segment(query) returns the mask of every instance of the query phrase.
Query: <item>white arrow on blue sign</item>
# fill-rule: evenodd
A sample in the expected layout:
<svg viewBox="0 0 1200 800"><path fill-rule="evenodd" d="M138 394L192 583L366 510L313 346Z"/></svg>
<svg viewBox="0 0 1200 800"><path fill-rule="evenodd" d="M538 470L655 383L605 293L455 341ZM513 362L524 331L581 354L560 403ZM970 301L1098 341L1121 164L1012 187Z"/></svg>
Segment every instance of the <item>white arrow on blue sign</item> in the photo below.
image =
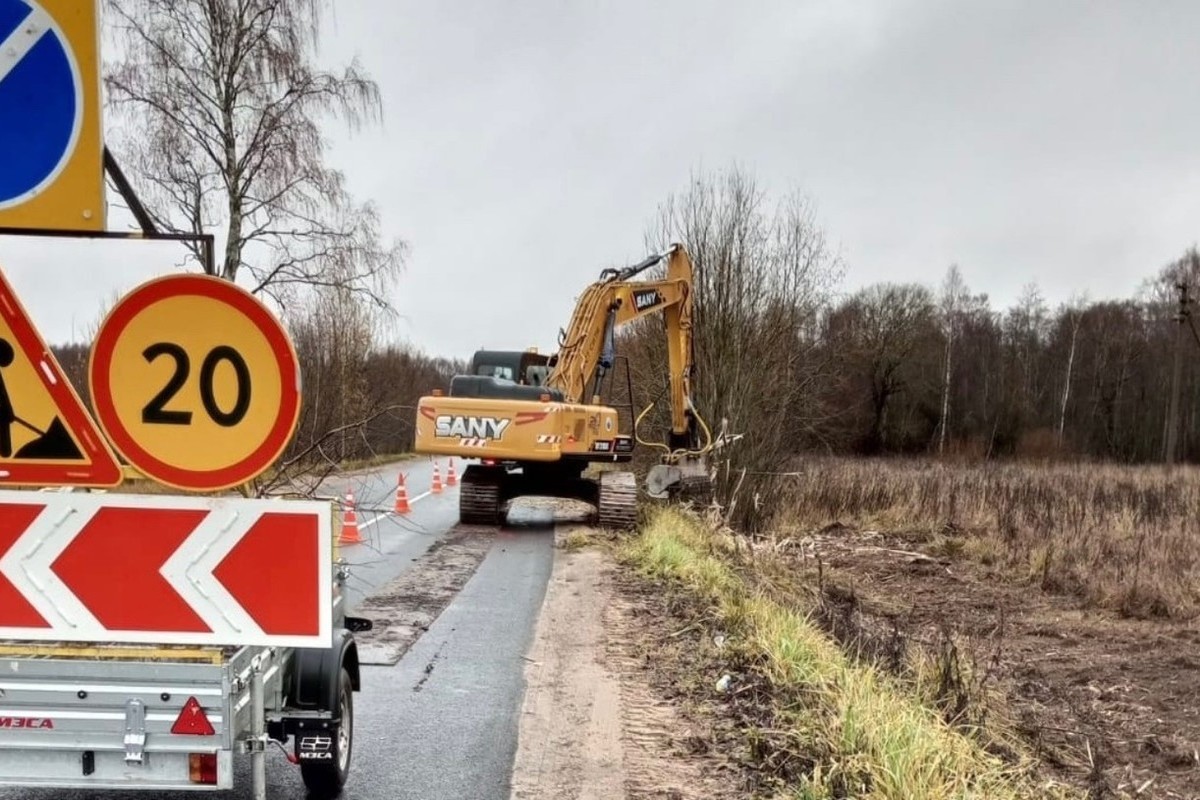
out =
<svg viewBox="0 0 1200 800"><path fill-rule="evenodd" d="M49 14L33 0L0 0L0 209L20 204L49 184L67 164L79 139L84 107L81 79L76 60L64 36Z"/></svg>

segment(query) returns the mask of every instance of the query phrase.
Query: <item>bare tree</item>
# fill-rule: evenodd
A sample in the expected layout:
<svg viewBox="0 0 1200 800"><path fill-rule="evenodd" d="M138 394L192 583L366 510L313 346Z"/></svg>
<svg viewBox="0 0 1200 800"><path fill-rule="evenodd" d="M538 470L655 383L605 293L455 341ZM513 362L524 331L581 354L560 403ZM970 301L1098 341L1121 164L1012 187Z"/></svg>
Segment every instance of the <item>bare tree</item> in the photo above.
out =
<svg viewBox="0 0 1200 800"><path fill-rule="evenodd" d="M953 350L962 308L968 297L967 288L957 264L952 264L948 269L942 284L939 302L939 309L945 342L944 359L944 372L942 384L942 397L938 446L939 453L944 453L949 424L951 382L953 367Z"/></svg>
<svg viewBox="0 0 1200 800"><path fill-rule="evenodd" d="M1057 428L1058 437L1061 445L1065 435L1065 425L1078 341L1078 337L1086 306L1086 297L1082 295L1076 295L1063 307L1061 314L1070 327L1070 342L1066 367Z"/></svg>
<svg viewBox="0 0 1200 800"><path fill-rule="evenodd" d="M199 234L223 227L223 257L215 263L214 273L233 282L248 275L252 290L283 302L307 287L337 285L366 300L386 308L388 287L402 265L404 244L383 242L378 215L372 204L355 204L340 174L325 163L321 121L340 118L353 129L382 115L378 88L355 62L337 73L317 69L314 57L325 0L107 0L120 60L108 66L105 80L114 118L125 126L115 140L117 150L150 202L150 214L164 230Z"/></svg>
<svg viewBox="0 0 1200 800"><path fill-rule="evenodd" d="M894 398L913 387L914 379L920 373L914 368L923 351L927 352L930 344L936 347L936 308L932 291L916 283L898 284L887 283L871 285L853 295L841 311L849 325L849 350L867 379L871 408L871 424L863 445L868 453L888 448L889 441L889 415Z"/></svg>
<svg viewBox="0 0 1200 800"><path fill-rule="evenodd" d="M716 431L726 422L730 433L743 435L729 455L717 495L729 506L741 468L756 474L742 483L743 493L751 497L760 490L765 473L783 470L803 439L819 436L824 422L817 395L824 377L833 367L819 347L818 319L842 266L815 220L812 206L798 193L770 201L752 177L736 167L713 175L695 175L685 192L666 197L647 233L647 249L658 250L672 242L685 243L696 266L694 348L696 367L693 383L698 408ZM651 317L626 338L643 386L663 386L666 360L661 317ZM748 501L738 510L754 508Z"/></svg>

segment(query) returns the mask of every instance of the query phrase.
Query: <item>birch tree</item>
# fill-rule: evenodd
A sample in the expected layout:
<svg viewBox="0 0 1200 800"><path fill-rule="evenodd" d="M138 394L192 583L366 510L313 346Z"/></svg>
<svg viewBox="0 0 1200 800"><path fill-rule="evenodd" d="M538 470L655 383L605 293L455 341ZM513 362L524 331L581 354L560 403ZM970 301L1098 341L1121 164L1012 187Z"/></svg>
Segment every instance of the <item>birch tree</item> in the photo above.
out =
<svg viewBox="0 0 1200 800"><path fill-rule="evenodd" d="M1076 295L1063 308L1061 314L1070 331L1070 340L1058 420L1057 430L1060 446L1064 441L1066 416L1069 401L1079 334L1084 314L1087 304L1085 295Z"/></svg>
<svg viewBox="0 0 1200 800"><path fill-rule="evenodd" d="M158 226L166 231L199 234L217 231L222 253L212 272L230 281L247 280L251 291L285 302L306 287L336 286L385 309L389 286L401 267L404 243L384 241L377 209L352 199L339 172L326 164L322 122L340 120L353 129L382 117L380 90L356 62L332 72L317 67L315 52L321 33L321 15L328 0L106 0L108 31L122 57L105 69L111 116L117 124L113 145ZM203 264L197 244L190 255Z"/></svg>
<svg viewBox="0 0 1200 800"><path fill-rule="evenodd" d="M941 412L939 426L938 452L943 454L948 433L954 344L960 322L961 313L968 296L968 291L957 264L952 264L948 269L942 284L939 302L939 314L945 340L944 359L944 369L942 385Z"/></svg>

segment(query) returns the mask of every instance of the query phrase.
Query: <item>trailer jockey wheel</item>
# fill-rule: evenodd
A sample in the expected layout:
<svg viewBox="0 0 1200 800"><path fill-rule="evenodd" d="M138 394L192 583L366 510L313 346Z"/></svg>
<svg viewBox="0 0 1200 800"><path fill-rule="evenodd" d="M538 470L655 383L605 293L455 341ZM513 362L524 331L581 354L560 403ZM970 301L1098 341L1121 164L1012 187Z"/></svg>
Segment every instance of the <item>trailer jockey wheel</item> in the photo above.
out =
<svg viewBox="0 0 1200 800"><path fill-rule="evenodd" d="M302 778L313 800L330 800L340 794L347 780L349 773L353 739L353 715L352 684L349 672L344 667L340 672L340 685L338 693L338 708L331 710L341 719L330 742L317 742L327 747L328 758L305 758L305 737L301 737L298 743Z"/></svg>

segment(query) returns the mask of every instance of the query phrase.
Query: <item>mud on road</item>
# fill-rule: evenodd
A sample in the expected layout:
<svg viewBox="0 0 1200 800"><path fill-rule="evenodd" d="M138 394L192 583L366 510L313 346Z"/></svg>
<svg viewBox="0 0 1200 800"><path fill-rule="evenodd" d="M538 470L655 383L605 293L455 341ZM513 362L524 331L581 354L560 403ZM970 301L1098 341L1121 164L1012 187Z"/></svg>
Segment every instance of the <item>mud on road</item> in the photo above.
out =
<svg viewBox="0 0 1200 800"><path fill-rule="evenodd" d="M393 665L398 662L412 645L429 627L465 585L488 552L495 537L495 530L483 527L458 525L435 543L401 575L366 599L355 611L356 615L370 619L374 624L372 630L356 634L361 664Z"/></svg>

